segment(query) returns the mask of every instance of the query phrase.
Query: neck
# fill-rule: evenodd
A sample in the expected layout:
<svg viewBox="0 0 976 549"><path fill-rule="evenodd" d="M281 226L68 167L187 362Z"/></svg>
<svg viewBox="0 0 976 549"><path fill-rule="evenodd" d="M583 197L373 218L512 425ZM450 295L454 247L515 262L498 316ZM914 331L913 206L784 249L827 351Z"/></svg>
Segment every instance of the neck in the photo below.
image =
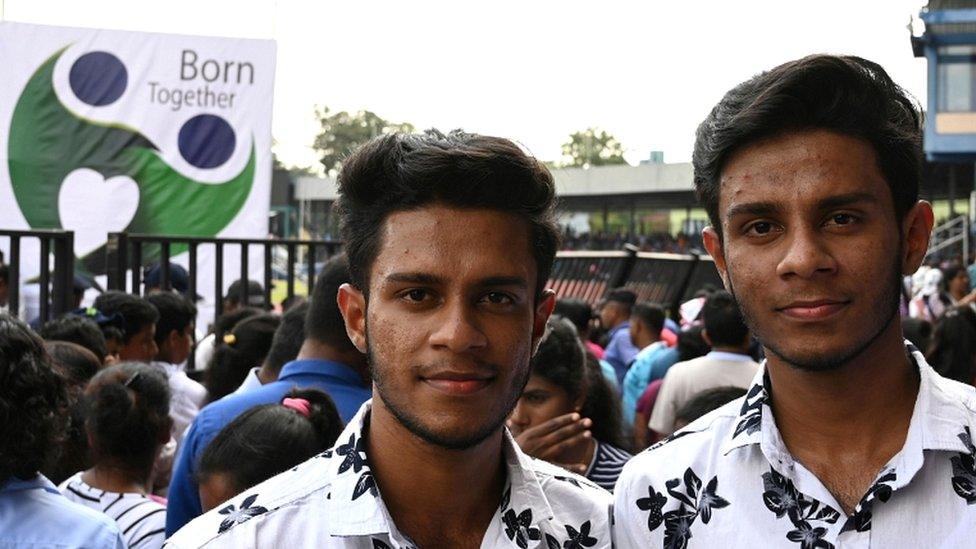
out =
<svg viewBox="0 0 976 549"><path fill-rule="evenodd" d="M260 382L262 385L270 383L277 380L278 376L280 373L280 369L274 371L267 362L264 362L259 369L257 374Z"/></svg>
<svg viewBox="0 0 976 549"><path fill-rule="evenodd" d="M369 463L384 501L398 529L423 546L432 524L443 532L453 532L465 538L481 541L500 502L506 476L502 449L503 433L501 428L476 446L463 450L450 450L428 443L406 429L392 414L375 392L367 440L367 452Z"/></svg>
<svg viewBox="0 0 976 549"><path fill-rule="evenodd" d="M879 457L903 446L918 392L918 373L907 356L901 336L900 322L896 319L872 344L856 357L835 369L827 371L806 371L795 368L767 350L767 368L771 384L772 406L777 425L787 446L794 455L801 454L806 450L815 451L821 455L854 454Z"/></svg>
<svg viewBox="0 0 976 549"><path fill-rule="evenodd" d="M119 493L136 493L145 495L150 491L149 480L150 475L146 472L139 473L107 464L97 464L82 474L82 480L88 485L101 490Z"/></svg>
<svg viewBox="0 0 976 549"><path fill-rule="evenodd" d="M328 344L309 337L305 339L296 358L298 360L306 360L310 359L325 360L342 363L350 367L357 372L365 383L369 383L370 379L367 365L366 364L365 356L355 351L340 351Z"/></svg>
<svg viewBox="0 0 976 549"><path fill-rule="evenodd" d="M734 354L748 355L748 349L740 347L732 346L714 346L712 349L713 352L722 352Z"/></svg>
<svg viewBox="0 0 976 549"><path fill-rule="evenodd" d="M641 340L638 345L639 349L643 349L659 341L659 338L650 337L646 337Z"/></svg>

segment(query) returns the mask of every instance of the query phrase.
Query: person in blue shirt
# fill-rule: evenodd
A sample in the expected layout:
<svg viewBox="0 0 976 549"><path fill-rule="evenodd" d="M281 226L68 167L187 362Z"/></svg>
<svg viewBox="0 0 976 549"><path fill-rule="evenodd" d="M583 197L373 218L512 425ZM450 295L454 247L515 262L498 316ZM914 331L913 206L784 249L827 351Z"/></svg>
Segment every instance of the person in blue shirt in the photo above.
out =
<svg viewBox="0 0 976 549"><path fill-rule="evenodd" d="M333 400L343 421L347 423L371 395L366 357L349 341L343 320L336 303L338 288L350 280L347 261L343 255L328 261L315 283L306 320L306 338L297 358L283 367L277 380L246 392L230 395L205 407L194 420L179 451L168 494L166 532L169 537L191 520L203 513L196 476L196 469L200 455L221 429L243 412L255 406L280 402L292 388L317 388L326 392Z"/></svg>
<svg viewBox="0 0 976 549"><path fill-rule="evenodd" d="M630 366L624 378L622 394L623 417L627 425L633 425L637 402L650 382L652 360L661 352L667 349L666 343L661 340L661 334L664 327L665 313L661 307L650 303L642 303L634 306L630 324L630 334L632 342L641 349Z"/></svg>
<svg viewBox="0 0 976 549"><path fill-rule="evenodd" d="M600 311L601 324L608 330L607 336L607 343L603 359L613 367L616 373L618 387L622 386L624 377L629 366L640 350L632 343L630 335L630 319L636 299L634 292L624 289L615 289L608 295L604 304Z"/></svg>
<svg viewBox="0 0 976 549"><path fill-rule="evenodd" d="M64 380L56 371L44 349L43 341L23 323L5 314L0 314L0 547L81 547L99 549L123 549L125 545L118 529L112 519L68 500L38 471L57 446L56 442L66 425L64 419L68 406L68 399Z"/></svg>

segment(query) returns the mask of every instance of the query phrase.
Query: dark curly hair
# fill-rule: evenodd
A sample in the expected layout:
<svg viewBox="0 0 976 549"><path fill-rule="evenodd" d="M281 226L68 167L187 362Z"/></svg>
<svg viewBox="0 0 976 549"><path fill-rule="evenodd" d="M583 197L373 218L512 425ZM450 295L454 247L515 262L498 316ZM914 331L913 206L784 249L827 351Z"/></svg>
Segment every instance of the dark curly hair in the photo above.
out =
<svg viewBox="0 0 976 549"><path fill-rule="evenodd" d="M108 353L105 336L97 323L90 318L72 314L68 314L48 322L40 329L40 336L47 341L65 341L75 343L89 350L96 355L100 362L104 361Z"/></svg>
<svg viewBox="0 0 976 549"><path fill-rule="evenodd" d="M67 427L67 415L68 402L65 383L53 366L42 341L26 324L6 314L0 314L0 483L12 477L27 480L32 479L55 451Z"/></svg>
<svg viewBox="0 0 976 549"><path fill-rule="evenodd" d="M694 181L698 198L705 208L716 231L722 235L719 211L720 177L725 164L731 155L749 144L786 132L822 129L865 140L871 145L877 156L878 167L890 189L899 222L917 200L921 168L921 118L917 103L876 63L854 56L811 55L779 66L745 81L726 93L697 129L693 155Z"/></svg>
<svg viewBox="0 0 976 549"><path fill-rule="evenodd" d="M355 151L344 163L338 178L339 198L336 206L353 284L368 297L368 274L381 246L381 231L387 217L396 212L411 210L438 203L460 208L495 210L508 213L527 222L531 231L531 246L537 269L536 294L541 296L550 273L560 236L554 217L555 189L552 175L544 165L524 152L511 140L468 133L458 130L445 134L434 129L421 134L390 134L377 137Z"/></svg>
<svg viewBox="0 0 976 549"><path fill-rule="evenodd" d="M628 440L623 436L622 405L615 389L609 385L596 358L586 352L571 321L555 315L549 319L548 332L531 361L532 374L540 376L564 390L573 402L585 394L580 412L582 416L591 419L593 424L591 431L597 440L625 449L631 446Z"/></svg>
<svg viewBox="0 0 976 549"><path fill-rule="evenodd" d="M120 314L122 318L122 344L128 344L131 339L148 325L156 323L159 319L159 314L155 307L143 298L115 290L109 290L98 296L94 303L94 307L106 315Z"/></svg>
<svg viewBox="0 0 976 549"><path fill-rule="evenodd" d="M170 396L168 381L162 372L148 365L134 362L124 362L102 370L92 379L86 391L87 416L86 427L92 441L91 454L94 462L99 463L107 462L134 472L147 473L151 470L157 451L163 443L160 439L162 433L168 432L172 424L169 414Z"/></svg>

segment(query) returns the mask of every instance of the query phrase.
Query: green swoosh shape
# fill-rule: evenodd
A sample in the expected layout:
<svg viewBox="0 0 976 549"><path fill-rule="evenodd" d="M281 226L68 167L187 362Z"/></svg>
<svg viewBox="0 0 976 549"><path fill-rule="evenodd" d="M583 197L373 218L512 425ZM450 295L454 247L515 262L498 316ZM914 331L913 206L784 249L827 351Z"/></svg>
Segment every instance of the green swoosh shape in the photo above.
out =
<svg viewBox="0 0 976 549"><path fill-rule="evenodd" d="M121 126L90 121L76 115L63 106L56 95L53 84L54 66L64 50L60 50L49 59L31 76L14 109L9 135L8 164L13 191L22 212L32 228L61 228L57 199L63 180L73 169L88 168L96 171L106 178L121 175L130 176L138 185L140 196L136 214L124 231L157 234L174 234L203 237L214 236L238 214L250 192L255 174L256 156L253 142L247 164L240 173L225 182L214 184L200 183L182 175L165 162L152 142L138 132ZM103 272L104 265L94 261L84 262L95 271ZM90 255L102 255L102 248Z"/></svg>

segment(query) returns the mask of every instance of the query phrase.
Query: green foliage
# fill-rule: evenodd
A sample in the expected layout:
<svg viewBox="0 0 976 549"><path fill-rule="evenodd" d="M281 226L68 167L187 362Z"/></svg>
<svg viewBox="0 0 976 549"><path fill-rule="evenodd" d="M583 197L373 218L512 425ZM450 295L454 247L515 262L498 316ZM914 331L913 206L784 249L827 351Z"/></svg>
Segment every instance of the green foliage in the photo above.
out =
<svg viewBox="0 0 976 549"><path fill-rule="evenodd" d="M582 131L577 131L570 135L568 141L562 145L562 151L565 161L564 166L584 167L595 166L626 164L623 154L624 150L622 145L615 137L604 130L592 127Z"/></svg>
<svg viewBox="0 0 976 549"><path fill-rule="evenodd" d="M413 132L414 128L412 124L390 122L370 111L359 111L351 114L345 111L333 113L328 107L316 108L316 115L321 125L321 131L316 137L312 147L320 154L320 160L327 173L336 173L341 167L342 160L357 148L378 135L397 132Z"/></svg>

